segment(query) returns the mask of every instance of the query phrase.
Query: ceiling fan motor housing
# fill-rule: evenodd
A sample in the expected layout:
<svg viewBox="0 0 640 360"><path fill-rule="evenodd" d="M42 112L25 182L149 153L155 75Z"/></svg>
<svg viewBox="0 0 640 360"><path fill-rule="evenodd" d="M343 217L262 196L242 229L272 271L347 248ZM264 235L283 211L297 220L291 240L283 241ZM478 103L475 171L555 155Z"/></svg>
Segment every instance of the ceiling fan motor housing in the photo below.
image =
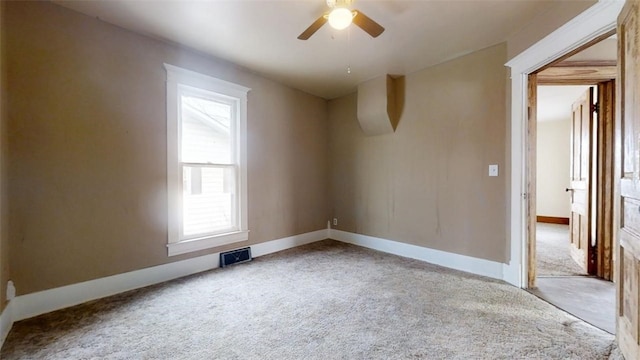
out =
<svg viewBox="0 0 640 360"><path fill-rule="evenodd" d="M351 5L353 1L354 0L326 0L327 5L329 8L340 7L347 7Z"/></svg>
<svg viewBox="0 0 640 360"><path fill-rule="evenodd" d="M301 40L307 40L328 21L332 27L338 30L344 29L352 23L359 27L371 36L375 38L384 32L385 28L358 10L350 10L349 7L354 0L326 0L328 6L332 9L318 18L305 30L297 38Z"/></svg>

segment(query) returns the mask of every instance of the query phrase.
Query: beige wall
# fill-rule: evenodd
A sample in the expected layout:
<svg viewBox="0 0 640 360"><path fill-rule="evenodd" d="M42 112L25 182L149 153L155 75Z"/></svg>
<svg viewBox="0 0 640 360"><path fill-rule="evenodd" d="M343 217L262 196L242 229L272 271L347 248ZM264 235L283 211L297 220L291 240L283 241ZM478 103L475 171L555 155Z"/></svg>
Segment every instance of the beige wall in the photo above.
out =
<svg viewBox="0 0 640 360"><path fill-rule="evenodd" d="M3 20L5 1L0 4L0 314L6 306L6 285L10 277L8 222L7 191L7 163L6 159L7 155L7 131L6 127L7 119L5 102L6 92L5 62L4 58L5 54L4 47L5 43L4 38L4 18Z"/></svg>
<svg viewBox="0 0 640 360"><path fill-rule="evenodd" d="M11 136L0 148L0 188L4 188L0 209L0 295L2 299L9 274L23 294L169 262L220 250L216 249L173 258L166 257L166 141L163 61L252 87L249 97L249 215L251 244L324 228L328 217L337 217L341 229L497 261L508 261L506 209L508 205L508 104L505 62L596 2L559 2L556 9L511 37L506 45L492 47L407 76L405 109L396 134L365 138L356 123L356 94L327 102L269 80L227 62L206 57L180 47L146 38L48 3L6 3L2 35L8 78L0 81L12 89L0 122L0 139ZM500 164L500 177L488 178L487 165Z"/></svg>
<svg viewBox="0 0 640 360"><path fill-rule="evenodd" d="M359 127L356 116L356 93L329 102L331 180L330 187L334 217L338 218L338 229L496 261L506 261L507 244L505 235L506 219L506 184L505 159L506 137L506 69L503 65L506 59L506 44L501 44L406 76L405 105L396 133L366 138ZM501 172L499 177L488 177L488 164L499 164Z"/></svg>
<svg viewBox="0 0 640 360"><path fill-rule="evenodd" d="M542 121L537 123L537 154L536 199L537 215L570 218L570 195L564 190L570 186L570 147L571 125L570 119L555 121Z"/></svg>
<svg viewBox="0 0 640 360"><path fill-rule="evenodd" d="M598 0L576 0L574 1L557 1L552 9L544 13L539 15L531 22L527 24L519 31L510 36L508 40L508 59L511 59L536 43L596 3Z"/></svg>
<svg viewBox="0 0 640 360"><path fill-rule="evenodd" d="M219 250L215 249L178 257L167 258L166 203L166 167L165 62L214 76L252 88L248 100L248 175L250 244L257 243L325 228L328 217L327 101L284 86L226 62L199 55L191 51L132 33L49 3L12 2L6 4L6 43L9 95L9 136L11 274L20 295L147 267Z"/></svg>

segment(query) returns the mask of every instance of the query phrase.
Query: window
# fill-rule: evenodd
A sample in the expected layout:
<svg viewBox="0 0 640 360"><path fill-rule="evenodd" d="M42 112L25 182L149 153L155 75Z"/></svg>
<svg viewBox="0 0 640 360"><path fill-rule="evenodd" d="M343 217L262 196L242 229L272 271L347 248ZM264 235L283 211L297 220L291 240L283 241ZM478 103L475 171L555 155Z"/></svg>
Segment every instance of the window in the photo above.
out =
<svg viewBox="0 0 640 360"><path fill-rule="evenodd" d="M248 240L246 173L246 100L248 88L170 65L165 63L167 74L167 165L169 219L168 224L168 255L172 256L241 241Z"/></svg>

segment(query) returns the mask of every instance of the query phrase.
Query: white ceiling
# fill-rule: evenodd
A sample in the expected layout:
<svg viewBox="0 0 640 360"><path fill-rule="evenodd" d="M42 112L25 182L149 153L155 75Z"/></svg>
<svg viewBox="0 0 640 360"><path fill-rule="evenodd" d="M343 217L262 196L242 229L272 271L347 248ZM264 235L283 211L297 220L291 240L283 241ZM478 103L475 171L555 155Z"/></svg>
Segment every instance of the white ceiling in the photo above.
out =
<svg viewBox="0 0 640 360"><path fill-rule="evenodd" d="M565 61L576 61L599 60L606 60L613 61L617 60L617 38L615 35L610 38L599 42L588 48L583 50L569 58Z"/></svg>
<svg viewBox="0 0 640 360"><path fill-rule="evenodd" d="M324 98L334 98L354 91L359 83L384 74L408 74L427 67L504 41L511 35L521 29L535 16L549 10L555 0L439 0L408 1L404 0L357 0L351 8L360 10L386 28L386 32L374 39L353 25L344 31L333 31L327 24L307 41L298 40L297 36L328 9L324 0L277 0L139 1L132 0L88 1L53 0L55 3L130 30L164 40L179 43L211 55L228 60L293 87ZM347 66L351 66L351 74L347 74Z"/></svg>
<svg viewBox="0 0 640 360"><path fill-rule="evenodd" d="M570 120L572 116L572 104L590 87L582 85L578 86L558 85L560 86L539 86L537 90L537 122L550 121Z"/></svg>
<svg viewBox="0 0 640 360"><path fill-rule="evenodd" d="M537 91L537 121L557 121L571 119L572 105L589 87L585 85L559 85L557 86L538 86ZM617 37L613 36L610 38L599 42L567 59L566 61L583 61L594 60L598 61L607 60L617 60ZM596 90L594 86L594 96L596 96Z"/></svg>

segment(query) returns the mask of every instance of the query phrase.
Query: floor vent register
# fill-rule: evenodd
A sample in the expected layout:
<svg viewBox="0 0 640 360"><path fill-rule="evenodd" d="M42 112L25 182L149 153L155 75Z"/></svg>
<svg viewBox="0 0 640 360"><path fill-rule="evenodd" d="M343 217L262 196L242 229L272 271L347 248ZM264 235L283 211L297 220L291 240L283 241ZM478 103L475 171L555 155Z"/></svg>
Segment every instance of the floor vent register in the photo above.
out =
<svg viewBox="0 0 640 360"><path fill-rule="evenodd" d="M224 268L224 267L235 264L252 261L251 251L250 247L245 247L247 248L243 248L220 253L220 266Z"/></svg>

